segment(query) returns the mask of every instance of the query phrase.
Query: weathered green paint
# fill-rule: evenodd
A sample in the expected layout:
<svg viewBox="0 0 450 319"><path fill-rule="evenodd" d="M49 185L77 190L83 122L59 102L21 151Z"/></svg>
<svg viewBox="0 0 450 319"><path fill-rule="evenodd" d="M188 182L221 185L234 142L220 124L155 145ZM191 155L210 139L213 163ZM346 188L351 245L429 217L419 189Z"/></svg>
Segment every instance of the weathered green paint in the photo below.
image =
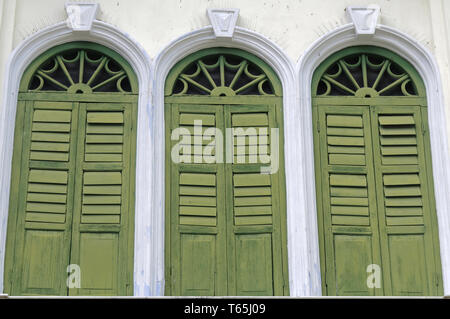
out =
<svg viewBox="0 0 450 319"><path fill-rule="evenodd" d="M280 142L280 167L277 173L270 175L260 175L261 163L228 164L224 154L224 163L174 163L171 159L171 148L180 141L171 141L172 128L184 127L193 133L194 120L202 120L203 130L207 127L218 127L224 134L224 147L226 143L225 128L254 126L280 129L280 140L283 141L282 110L282 98L273 96L167 96L165 109L166 137L166 258L166 295L288 295L286 225L283 146ZM274 82L275 92L281 92L281 87L274 73L262 61L242 51L218 48L199 52L178 63L167 77L166 92L170 92L174 81L187 64L209 54L225 53L238 55L257 63ZM190 154L193 161L198 153L192 146ZM247 148L241 156L247 158L251 154ZM216 139L202 142L203 148ZM246 145L252 140L247 138Z"/></svg>
<svg viewBox="0 0 450 319"><path fill-rule="evenodd" d="M44 93L21 93L18 101L13 159L5 270L5 292L11 295L129 295L133 294L134 189L137 106L135 96L130 94L75 94L42 92ZM71 43L50 50L33 62L24 75L21 87L26 88L28 80L41 60L57 52L87 46L119 58L118 62L126 66L126 62L105 48L85 43ZM66 267L71 264L79 264L81 272L81 288L69 288L65 285L69 274ZM119 101L113 102L113 96L119 97ZM108 97L102 104L101 96ZM131 72L129 78L136 79Z"/></svg>
<svg viewBox="0 0 450 319"><path fill-rule="evenodd" d="M314 74L312 88L314 93L322 75L333 63L350 55L367 53L381 55L395 62L407 71L418 92L417 96L382 96L365 98L344 96L313 96L314 147L316 171L316 187L323 291L324 295L443 295L443 289L431 165L431 157L424 86L419 76L412 66L388 50L366 46L350 48L339 52L327 59ZM371 263L381 266L381 288L372 288L367 285L369 274L366 269Z"/></svg>

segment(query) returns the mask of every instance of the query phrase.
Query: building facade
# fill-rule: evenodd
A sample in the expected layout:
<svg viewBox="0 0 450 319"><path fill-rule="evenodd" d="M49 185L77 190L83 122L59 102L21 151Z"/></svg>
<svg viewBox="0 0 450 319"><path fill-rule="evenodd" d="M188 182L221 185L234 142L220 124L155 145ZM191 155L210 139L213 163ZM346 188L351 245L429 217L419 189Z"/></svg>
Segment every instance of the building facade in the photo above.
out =
<svg viewBox="0 0 450 319"><path fill-rule="evenodd" d="M0 8L0 80L2 84L0 111L0 292L11 295L131 295L140 296L185 295L384 296L442 296L450 293L450 174L448 160L449 46L450 5L444 0L384 1L170 1L97 1L87 2L4 0Z"/></svg>

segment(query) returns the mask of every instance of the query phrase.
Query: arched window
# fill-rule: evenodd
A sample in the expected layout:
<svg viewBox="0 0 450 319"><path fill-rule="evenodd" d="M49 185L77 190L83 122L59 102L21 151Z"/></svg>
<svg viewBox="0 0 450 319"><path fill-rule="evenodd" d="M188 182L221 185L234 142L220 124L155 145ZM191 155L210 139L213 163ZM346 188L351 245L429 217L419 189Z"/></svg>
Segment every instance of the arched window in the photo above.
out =
<svg viewBox="0 0 450 319"><path fill-rule="evenodd" d="M29 65L21 80L16 119L7 244L5 279L5 291L12 295L132 295L134 207L134 180L137 102L137 80L130 66L119 55L103 46L85 42L72 42L49 49Z"/></svg>
<svg viewBox="0 0 450 319"><path fill-rule="evenodd" d="M243 51L225 48L215 48L200 51L189 56L175 65L167 77L165 89L166 160L166 295L288 295L285 193L284 189L283 128L281 85L276 75L263 61Z"/></svg>
<svg viewBox="0 0 450 319"><path fill-rule="evenodd" d="M327 295L438 295L443 293L436 214L435 208L425 88L419 75L409 63L388 50L369 46L347 48L332 55L321 64L314 74L312 84L314 140L316 175L316 184L323 292Z"/></svg>

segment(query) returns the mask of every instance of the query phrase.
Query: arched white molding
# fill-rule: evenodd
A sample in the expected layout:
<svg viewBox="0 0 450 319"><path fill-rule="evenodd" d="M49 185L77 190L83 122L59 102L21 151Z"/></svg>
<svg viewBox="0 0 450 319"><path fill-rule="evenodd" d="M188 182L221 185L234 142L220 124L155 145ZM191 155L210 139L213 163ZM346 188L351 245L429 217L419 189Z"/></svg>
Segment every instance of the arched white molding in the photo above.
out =
<svg viewBox="0 0 450 319"><path fill-rule="evenodd" d="M152 172L148 167L151 156L149 128L150 63L150 59L138 43L112 25L96 20L94 20L90 32L72 32L65 21L43 29L26 39L12 52L8 61L3 90L3 97L0 116L0 173L0 226L0 292L3 292L5 247L9 199L14 130L18 89L21 77L28 64L45 51L54 46L73 41L89 41L104 45L115 51L130 63L138 78L139 85L138 115L136 169L135 220L134 282L135 294L139 295L144 294L148 285L142 275L147 264L150 240L149 235L149 207L151 207L149 192Z"/></svg>
<svg viewBox="0 0 450 319"><path fill-rule="evenodd" d="M164 167L165 158L164 119L164 84L167 75L175 63L192 53L202 49L213 47L229 47L242 49L253 54L268 63L277 74L283 86L283 99L285 150L287 213L288 261L290 289L291 296L310 295L309 275L306 260L301 257L308 255L308 248L305 241L306 227L304 219L302 195L308 185L303 184L301 159L302 155L301 136L299 132L299 123L295 119L300 118L294 72L294 66L292 62L281 49L265 37L254 32L240 27L236 27L232 38L216 38L212 27L208 26L182 36L171 43L158 54L153 63L153 106L151 116L153 134L154 155L153 162L154 178L152 182L155 186L152 195L152 222L154 226L152 236L151 270L153 294L163 294L164 278Z"/></svg>
<svg viewBox="0 0 450 319"><path fill-rule="evenodd" d="M302 211L308 214L303 217L307 222L309 254L301 257L309 260L308 268L313 278L311 283L313 295L321 295L320 280L317 217L314 178L313 134L312 127L311 84L313 73L323 60L335 52L350 46L361 45L372 45L386 48L391 50L410 62L420 74L426 86L433 172L439 232L440 248L445 295L450 295L450 180L449 161L443 92L438 66L432 54L420 44L409 36L393 28L378 24L375 34L371 37L359 38L355 33L353 24L347 24L328 33L313 43L300 59L297 65L297 69L300 97L300 116L296 119L299 123L298 128L302 134L304 159L302 167L304 182L308 184L304 197L306 209Z"/></svg>

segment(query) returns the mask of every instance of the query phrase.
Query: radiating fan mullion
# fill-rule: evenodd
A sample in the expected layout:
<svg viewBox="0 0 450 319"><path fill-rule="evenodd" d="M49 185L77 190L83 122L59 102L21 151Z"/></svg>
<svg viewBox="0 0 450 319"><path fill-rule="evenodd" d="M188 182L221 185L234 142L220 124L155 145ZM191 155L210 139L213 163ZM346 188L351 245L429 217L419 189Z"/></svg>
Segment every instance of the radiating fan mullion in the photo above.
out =
<svg viewBox="0 0 450 319"><path fill-rule="evenodd" d="M209 82L212 86L214 88L218 87L217 86L210 74L208 70L206 69L205 64L201 61L199 61L198 64L200 67L203 73Z"/></svg>
<svg viewBox="0 0 450 319"><path fill-rule="evenodd" d="M383 64L383 65L379 73L378 74L376 79L372 87L372 89L376 90L376 88L383 76L390 62L387 59Z"/></svg>
<svg viewBox="0 0 450 319"><path fill-rule="evenodd" d="M103 68L106 63L108 59L105 57L104 56L94 72L89 79L86 84L86 85L90 86L95 79Z"/></svg>
<svg viewBox="0 0 450 319"><path fill-rule="evenodd" d="M64 89L65 90L69 89L68 88L67 86L63 84L49 76L47 74L40 70L38 70L37 73L51 82L56 85Z"/></svg>
<svg viewBox="0 0 450 319"><path fill-rule="evenodd" d="M56 58L63 72L69 81L71 85L73 85L75 84L66 67L60 55L59 54Z"/></svg>
<svg viewBox="0 0 450 319"><path fill-rule="evenodd" d="M355 94L356 93L355 91L351 89L327 75L322 76L328 81L332 83L336 86L347 92L351 94Z"/></svg>
<svg viewBox="0 0 450 319"><path fill-rule="evenodd" d="M394 88L399 85L408 78L408 75L405 75L390 84L378 92L380 94L381 94L385 92Z"/></svg>
<svg viewBox="0 0 450 319"><path fill-rule="evenodd" d="M124 71L120 71L120 72L111 77L104 81L98 84L93 87L92 86L92 90L95 90L107 84L123 75L125 73Z"/></svg>
<svg viewBox="0 0 450 319"><path fill-rule="evenodd" d="M221 86L225 86L225 69L224 60L224 56L220 56L219 59L219 64L220 80L220 84Z"/></svg>
<svg viewBox="0 0 450 319"><path fill-rule="evenodd" d="M362 67L363 85L364 87L368 87L368 82L367 69L367 65L366 61L367 57L364 53L362 56L362 62L361 60L362 66L360 67Z"/></svg>
<svg viewBox="0 0 450 319"><path fill-rule="evenodd" d="M351 81L354 86L355 86L356 90L360 89L360 87L359 85L349 70L347 66L343 61L344 60L340 60L339 63L344 71L344 72L349 80Z"/></svg>
<svg viewBox="0 0 450 319"><path fill-rule="evenodd" d="M247 65L247 63L246 61L242 61L240 66L232 80L229 86L232 90L235 84L239 79L244 70Z"/></svg>
<svg viewBox="0 0 450 319"><path fill-rule="evenodd" d="M265 77L265 75L261 75L263 76L260 76L250 82L235 90L236 95L237 94L252 86L257 84L258 82L262 81Z"/></svg>
<svg viewBox="0 0 450 319"><path fill-rule="evenodd" d="M199 83L191 79L191 78L184 74L181 75L182 79L183 79L188 82L195 86L201 90L207 92L207 93L211 93L211 90L207 88Z"/></svg>
<svg viewBox="0 0 450 319"><path fill-rule="evenodd" d="M85 51L83 50L81 50L80 57L79 74L79 83L83 83L84 74L85 60Z"/></svg>

